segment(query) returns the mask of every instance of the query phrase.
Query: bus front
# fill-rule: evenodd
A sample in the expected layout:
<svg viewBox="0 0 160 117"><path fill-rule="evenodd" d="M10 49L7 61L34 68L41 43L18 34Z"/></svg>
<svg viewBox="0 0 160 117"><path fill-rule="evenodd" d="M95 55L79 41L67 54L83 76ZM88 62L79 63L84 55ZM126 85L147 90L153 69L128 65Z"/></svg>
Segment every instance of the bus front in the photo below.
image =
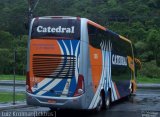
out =
<svg viewBox="0 0 160 117"><path fill-rule="evenodd" d="M54 108L81 108L79 103L84 92L84 81L83 76L79 74L79 69L80 47L80 18L46 17L40 17L38 18L34 18L31 23L30 33L29 37L28 46L27 72L26 90L27 92L27 104L32 105L44 106Z"/></svg>

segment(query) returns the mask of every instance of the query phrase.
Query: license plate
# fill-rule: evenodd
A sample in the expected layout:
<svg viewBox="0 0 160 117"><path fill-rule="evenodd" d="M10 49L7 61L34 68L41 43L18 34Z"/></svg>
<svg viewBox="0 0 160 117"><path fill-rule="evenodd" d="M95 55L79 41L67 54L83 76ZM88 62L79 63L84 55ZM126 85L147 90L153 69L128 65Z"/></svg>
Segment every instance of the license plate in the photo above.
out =
<svg viewBox="0 0 160 117"><path fill-rule="evenodd" d="M54 100L48 100L48 103L52 103L53 104L57 102Z"/></svg>

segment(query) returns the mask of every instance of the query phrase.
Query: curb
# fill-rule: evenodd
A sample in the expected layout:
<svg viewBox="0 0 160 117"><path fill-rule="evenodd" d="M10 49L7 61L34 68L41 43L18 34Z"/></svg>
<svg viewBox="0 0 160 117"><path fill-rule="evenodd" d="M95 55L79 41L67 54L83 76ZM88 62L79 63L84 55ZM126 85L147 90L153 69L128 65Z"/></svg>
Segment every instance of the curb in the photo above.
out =
<svg viewBox="0 0 160 117"><path fill-rule="evenodd" d="M160 89L160 84L137 84L137 88L141 88L144 89L142 88L151 89Z"/></svg>
<svg viewBox="0 0 160 117"><path fill-rule="evenodd" d="M33 107L25 104L16 104L18 105L14 105L2 106L0 107L0 111L8 110L13 109L24 108L29 107Z"/></svg>
<svg viewBox="0 0 160 117"><path fill-rule="evenodd" d="M14 85L14 84L13 80L0 80L0 85L10 86ZM22 86L26 85L26 81L20 81L16 80L15 83L16 86Z"/></svg>

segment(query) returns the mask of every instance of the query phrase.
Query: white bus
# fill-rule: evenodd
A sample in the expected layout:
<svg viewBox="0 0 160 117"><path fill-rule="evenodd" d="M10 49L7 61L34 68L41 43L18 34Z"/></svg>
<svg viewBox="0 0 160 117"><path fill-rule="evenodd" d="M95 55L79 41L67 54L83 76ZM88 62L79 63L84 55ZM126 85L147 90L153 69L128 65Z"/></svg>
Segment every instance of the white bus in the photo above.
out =
<svg viewBox="0 0 160 117"><path fill-rule="evenodd" d="M115 101L127 96L136 91L135 72L134 54L132 45L131 41L122 36L117 34L106 28L90 20L85 18L62 16L48 16L44 17L38 17L33 19L31 23L29 37L28 45L27 70L27 81L26 85L27 99L27 104L32 105L48 107L52 109L54 108L67 109L95 109L99 110L103 108L109 108L111 102Z"/></svg>

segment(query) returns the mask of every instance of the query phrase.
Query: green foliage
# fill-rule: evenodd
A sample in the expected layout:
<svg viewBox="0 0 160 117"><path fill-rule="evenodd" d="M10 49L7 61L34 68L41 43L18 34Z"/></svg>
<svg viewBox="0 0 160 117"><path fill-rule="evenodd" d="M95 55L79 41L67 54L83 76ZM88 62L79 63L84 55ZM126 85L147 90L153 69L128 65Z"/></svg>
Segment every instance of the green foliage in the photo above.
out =
<svg viewBox="0 0 160 117"><path fill-rule="evenodd" d="M13 80L14 75L0 75L0 80ZM18 80L22 80L23 82L26 78L26 76L20 75L15 75L15 79Z"/></svg>
<svg viewBox="0 0 160 117"><path fill-rule="evenodd" d="M0 39L1 43L0 44L0 48L11 48L12 46L13 41L14 37L11 33L4 31L0 31Z"/></svg>
<svg viewBox="0 0 160 117"><path fill-rule="evenodd" d="M3 74L10 73L14 70L13 69L12 61L13 63L12 59L12 55L9 49L0 49L0 64L1 62L0 67L0 74L5 73Z"/></svg>
<svg viewBox="0 0 160 117"><path fill-rule="evenodd" d="M159 66L160 66L159 62L160 60L160 52L159 54L160 50L160 30L151 29L150 31L149 29L149 33L147 38L147 42L148 46L153 53L154 57L156 61L156 65Z"/></svg>
<svg viewBox="0 0 160 117"><path fill-rule="evenodd" d="M148 48L148 46L145 42L141 41L137 41L135 44L135 47L137 51L138 59L139 57L142 61L146 61L146 62L153 58L153 55L152 50L151 52Z"/></svg>
<svg viewBox="0 0 160 117"><path fill-rule="evenodd" d="M160 78L160 67L158 67L156 66L156 62L154 61L150 61L152 62L143 63L142 66L143 64L142 69L139 73L140 74L143 76L146 76L152 78Z"/></svg>
<svg viewBox="0 0 160 117"><path fill-rule="evenodd" d="M156 84L160 83L160 78L152 78L144 76L138 76L137 81L139 83L158 83Z"/></svg>
<svg viewBox="0 0 160 117"><path fill-rule="evenodd" d="M17 74L19 74L24 75L26 70L26 61L27 55L26 57L27 49L26 51L27 46L27 42L28 36L24 35L22 36L18 36L14 41L15 48L13 49L16 49L16 70Z"/></svg>
<svg viewBox="0 0 160 117"><path fill-rule="evenodd" d="M8 32L4 31L0 31L0 43L1 41L0 46L0 74L9 74L13 73L13 67L15 66L14 61L14 52L16 49L16 72L19 74L25 74L26 62L26 54L27 40L28 36L20 36L16 37L11 34Z"/></svg>
<svg viewBox="0 0 160 117"><path fill-rule="evenodd" d="M13 93L11 92L0 92L0 102L4 102L2 103L7 102L12 102L13 100ZM26 97L26 94L24 93L16 93L15 98L16 101L24 101Z"/></svg>
<svg viewBox="0 0 160 117"><path fill-rule="evenodd" d="M12 34L17 35L15 36L19 35L26 34L26 31L24 27L24 21L26 20L24 20L27 14L27 10L28 8L27 4L27 0L1 0L0 7L1 5L0 9L1 13L0 14L0 30L4 30L11 33Z"/></svg>

